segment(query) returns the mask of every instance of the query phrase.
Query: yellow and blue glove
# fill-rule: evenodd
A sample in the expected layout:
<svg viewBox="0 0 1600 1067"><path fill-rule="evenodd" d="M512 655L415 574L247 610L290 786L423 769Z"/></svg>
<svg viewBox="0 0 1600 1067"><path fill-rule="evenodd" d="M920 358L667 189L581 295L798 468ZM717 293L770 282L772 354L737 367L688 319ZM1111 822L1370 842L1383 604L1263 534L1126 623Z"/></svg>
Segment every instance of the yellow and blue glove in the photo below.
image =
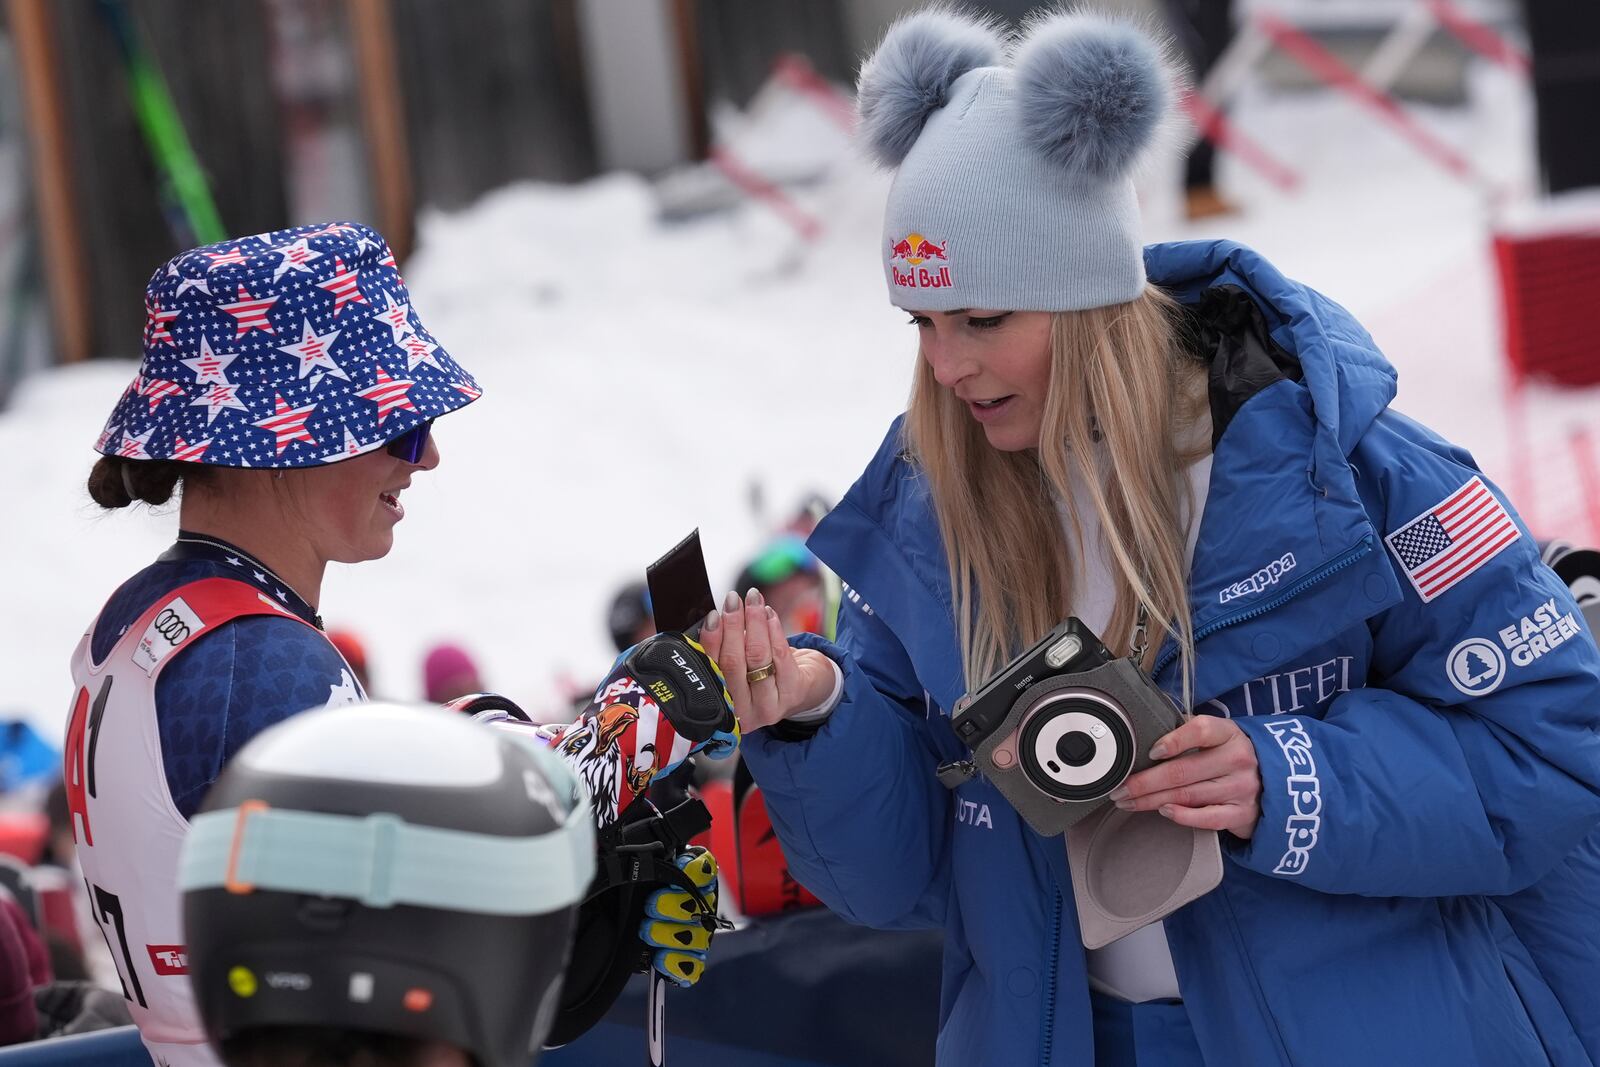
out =
<svg viewBox="0 0 1600 1067"><path fill-rule="evenodd" d="M709 945L716 925L718 869L715 857L707 849L696 846L678 855L676 865L700 892L700 900L683 888L672 887L656 891L645 902L645 918L640 927L640 939L654 951L652 965L656 971L680 987L687 987L696 983L704 973Z"/></svg>

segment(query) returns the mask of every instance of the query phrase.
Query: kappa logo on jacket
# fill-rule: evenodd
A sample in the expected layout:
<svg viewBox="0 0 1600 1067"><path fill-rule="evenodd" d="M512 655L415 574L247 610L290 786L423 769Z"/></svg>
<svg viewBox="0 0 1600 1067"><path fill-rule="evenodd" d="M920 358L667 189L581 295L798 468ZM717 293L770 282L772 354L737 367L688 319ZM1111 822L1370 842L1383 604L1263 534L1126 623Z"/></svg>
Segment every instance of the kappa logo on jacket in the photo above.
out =
<svg viewBox="0 0 1600 1067"><path fill-rule="evenodd" d="M1279 558L1270 562L1250 576L1223 589L1219 595L1219 603L1226 604L1233 600L1258 593L1278 583L1284 575L1295 569L1296 561L1292 552L1286 552Z"/></svg>
<svg viewBox="0 0 1600 1067"><path fill-rule="evenodd" d="M1289 773L1283 782L1291 799L1291 813L1285 823L1287 849L1276 865L1273 873L1293 877L1305 872L1318 839L1322 803L1317 765L1312 753L1312 742L1299 719L1270 720L1265 727L1277 742L1288 764Z"/></svg>

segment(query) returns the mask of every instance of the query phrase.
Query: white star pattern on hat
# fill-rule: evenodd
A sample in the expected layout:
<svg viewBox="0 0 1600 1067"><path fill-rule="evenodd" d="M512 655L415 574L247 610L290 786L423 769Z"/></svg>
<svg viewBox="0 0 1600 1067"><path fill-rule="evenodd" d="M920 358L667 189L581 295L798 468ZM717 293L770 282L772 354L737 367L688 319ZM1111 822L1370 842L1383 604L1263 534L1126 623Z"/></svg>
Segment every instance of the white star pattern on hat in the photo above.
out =
<svg viewBox="0 0 1600 1067"><path fill-rule="evenodd" d="M210 425L222 410L233 409L248 412L248 407L237 397L237 386L217 384L211 386L205 393L190 402L190 406L205 406L207 410L207 425Z"/></svg>
<svg viewBox="0 0 1600 1067"><path fill-rule="evenodd" d="M332 346L342 331L335 329L323 334L317 334L307 318L303 324L301 340L291 345L277 346L278 350L299 360L297 377L304 378L315 368L325 368L328 373L348 381L348 375L333 359Z"/></svg>
<svg viewBox="0 0 1600 1067"><path fill-rule="evenodd" d="M171 459L180 462L197 462L203 457L212 442L210 438L191 444L186 443L180 435L176 439Z"/></svg>
<svg viewBox="0 0 1600 1067"><path fill-rule="evenodd" d="M194 288L205 294L210 296L209 281L204 277L193 278L181 277L174 296L181 297L189 288Z"/></svg>
<svg viewBox="0 0 1600 1067"><path fill-rule="evenodd" d="M407 372L414 371L420 364L427 364L437 369L441 369L433 356L434 351L438 349L438 345L414 335L401 342L407 353Z"/></svg>
<svg viewBox="0 0 1600 1067"><path fill-rule="evenodd" d="M162 400L168 397L183 394L183 387L177 383L163 379L142 379L138 392L147 398L152 412Z"/></svg>
<svg viewBox="0 0 1600 1067"><path fill-rule="evenodd" d="M359 290L359 271L355 268L345 269L342 260L335 258L335 275L326 281L318 282L318 287L329 291L334 295L333 315L336 319L347 304L357 302L366 303L366 298Z"/></svg>
<svg viewBox="0 0 1600 1067"><path fill-rule="evenodd" d="M409 304L405 302L396 302L391 294L385 292L386 307L374 312L372 317L384 323L392 329L394 343L399 344L408 335L414 335L415 331L409 321Z"/></svg>
<svg viewBox="0 0 1600 1067"><path fill-rule="evenodd" d="M311 269L309 263L313 260L321 257L322 253L310 248L308 238L303 237L283 248L274 250L282 259L274 272L273 281L279 281L284 273L290 269L309 273Z"/></svg>
<svg viewBox="0 0 1600 1067"><path fill-rule="evenodd" d="M197 386L213 382L222 385L231 385L226 374L227 367L238 358L236 354L218 354L213 352L207 339L202 336L200 343L201 354L197 357L183 359L180 361L194 372Z"/></svg>

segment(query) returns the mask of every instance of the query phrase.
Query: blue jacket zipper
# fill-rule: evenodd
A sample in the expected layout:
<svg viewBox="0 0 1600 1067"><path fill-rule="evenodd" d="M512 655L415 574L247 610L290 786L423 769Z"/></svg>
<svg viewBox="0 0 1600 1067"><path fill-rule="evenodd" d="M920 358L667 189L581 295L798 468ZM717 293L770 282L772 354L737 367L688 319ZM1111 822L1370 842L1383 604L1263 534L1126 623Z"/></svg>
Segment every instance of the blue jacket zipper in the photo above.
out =
<svg viewBox="0 0 1600 1067"><path fill-rule="evenodd" d="M1057 981L1057 975L1059 970L1060 942L1062 919L1063 899L1061 891L1057 888L1054 895L1055 899L1050 939L1049 969L1046 978L1043 1018L1042 1051L1040 1062L1041 1067L1049 1067L1052 1053Z"/></svg>
<svg viewBox="0 0 1600 1067"><path fill-rule="evenodd" d="M1299 579L1273 598L1246 609L1228 614L1202 627L1193 634L1195 643L1222 629L1263 615L1279 607L1312 586L1359 561L1373 550L1373 538L1370 534L1363 537L1360 542L1345 551L1314 572ZM1151 674L1158 675L1178 654L1178 647L1174 642L1158 659Z"/></svg>

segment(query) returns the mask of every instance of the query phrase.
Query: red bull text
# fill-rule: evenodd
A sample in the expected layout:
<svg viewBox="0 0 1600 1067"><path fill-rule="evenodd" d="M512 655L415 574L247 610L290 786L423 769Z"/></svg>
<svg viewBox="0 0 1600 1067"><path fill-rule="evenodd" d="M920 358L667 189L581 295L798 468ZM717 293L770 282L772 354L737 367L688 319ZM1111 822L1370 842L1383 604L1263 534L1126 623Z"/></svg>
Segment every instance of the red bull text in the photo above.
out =
<svg viewBox="0 0 1600 1067"><path fill-rule="evenodd" d="M951 287L954 283L950 265L933 267L932 260L938 260L948 264L948 241L937 243L916 232L890 243L889 263L893 285L915 289L933 289Z"/></svg>

